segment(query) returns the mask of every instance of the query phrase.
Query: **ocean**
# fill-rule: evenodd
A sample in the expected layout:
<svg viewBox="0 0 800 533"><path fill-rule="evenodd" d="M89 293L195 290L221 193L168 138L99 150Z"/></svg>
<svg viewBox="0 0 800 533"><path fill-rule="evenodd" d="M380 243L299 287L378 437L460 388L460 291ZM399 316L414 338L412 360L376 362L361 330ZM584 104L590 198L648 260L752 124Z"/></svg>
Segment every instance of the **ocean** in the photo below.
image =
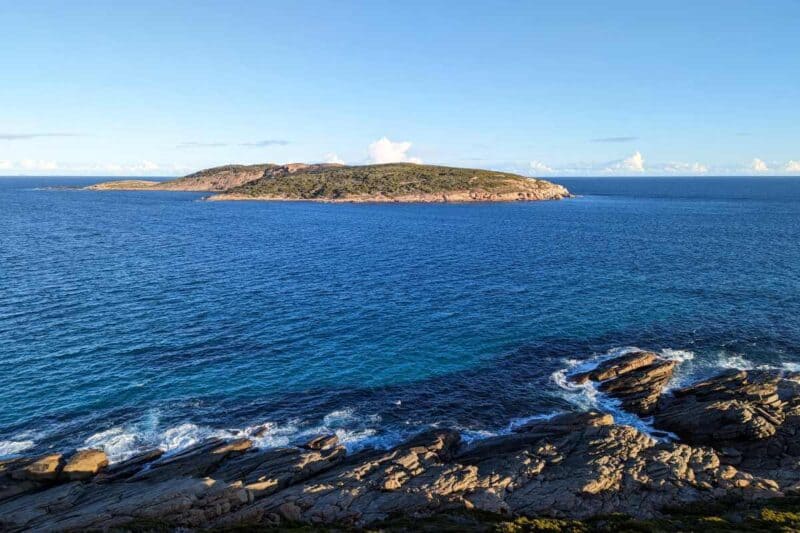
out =
<svg viewBox="0 0 800 533"><path fill-rule="evenodd" d="M639 425L591 388L568 386L563 378L570 368L639 346L682 361L673 386L729 368L773 367L800 370L800 178L753 178L697 178L553 179L579 196L565 201L497 204L429 205L203 202L201 194L160 192L95 192L56 188L102 181L97 178L0 178L0 457L82 447L103 447L116 462L150 446L175 451L209 436L252 436L260 446L287 445L320 433L335 432L350 449L389 445L429 427L455 427L469 440L506 432L523 421L567 411L601 407Z"/></svg>

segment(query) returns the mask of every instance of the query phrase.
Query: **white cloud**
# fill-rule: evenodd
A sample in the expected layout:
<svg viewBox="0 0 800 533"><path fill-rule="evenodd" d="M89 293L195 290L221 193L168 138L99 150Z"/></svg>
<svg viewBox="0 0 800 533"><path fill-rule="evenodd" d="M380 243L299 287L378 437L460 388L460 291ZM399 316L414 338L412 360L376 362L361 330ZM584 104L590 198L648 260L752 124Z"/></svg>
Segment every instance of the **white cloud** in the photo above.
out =
<svg viewBox="0 0 800 533"><path fill-rule="evenodd" d="M709 170L707 165L697 162L689 164L690 163L674 162L670 162L663 166L664 172L670 173L699 174L706 174Z"/></svg>
<svg viewBox="0 0 800 533"><path fill-rule="evenodd" d="M336 153L331 152L325 155L325 163L345 165L345 161L340 158Z"/></svg>
<svg viewBox="0 0 800 533"><path fill-rule="evenodd" d="M791 160L786 164L785 169L785 171L794 173L796 172L800 172L800 161L795 160Z"/></svg>
<svg viewBox="0 0 800 533"><path fill-rule="evenodd" d="M755 172L765 172L769 171L768 165L762 160L758 158L754 158L751 164L751 169Z"/></svg>
<svg viewBox="0 0 800 533"><path fill-rule="evenodd" d="M530 171L534 173L551 173L555 170L542 162L537 160L533 160L529 162Z"/></svg>
<svg viewBox="0 0 800 533"><path fill-rule="evenodd" d="M31 171L47 171L56 170L58 167L57 163L51 161L24 159L19 162L17 166L22 170Z"/></svg>
<svg viewBox="0 0 800 533"><path fill-rule="evenodd" d="M18 161L6 160L0 160L0 171L7 173L15 173L35 175L52 175L55 170L60 175L127 175L131 176L146 175L161 175L174 174L186 169L184 166L174 165L163 166L151 161L146 160L136 163L127 164L111 163L73 164L60 163L53 161L29 159L23 159Z"/></svg>
<svg viewBox="0 0 800 533"><path fill-rule="evenodd" d="M408 162L420 164L422 163L421 159L414 157L410 157L407 153L412 146L412 142L396 142L390 141L386 136L370 144L368 148L369 157L372 162L377 164L399 162Z"/></svg>
<svg viewBox="0 0 800 533"><path fill-rule="evenodd" d="M157 174L163 169L159 164L146 160L138 163L129 164L107 163L101 163L90 165L82 165L70 167L73 172L86 172L92 174L129 175ZM174 169L175 165L170 166Z"/></svg>
<svg viewBox="0 0 800 533"><path fill-rule="evenodd" d="M135 172L139 171L146 172L152 172L160 169L159 165L153 162L149 161L143 161L140 163L132 166L131 169Z"/></svg>
<svg viewBox="0 0 800 533"><path fill-rule="evenodd" d="M639 173L644 172L644 158L641 153L637 151L629 157L613 163L605 169L606 172L610 172L617 173L615 172L626 173L635 172Z"/></svg>

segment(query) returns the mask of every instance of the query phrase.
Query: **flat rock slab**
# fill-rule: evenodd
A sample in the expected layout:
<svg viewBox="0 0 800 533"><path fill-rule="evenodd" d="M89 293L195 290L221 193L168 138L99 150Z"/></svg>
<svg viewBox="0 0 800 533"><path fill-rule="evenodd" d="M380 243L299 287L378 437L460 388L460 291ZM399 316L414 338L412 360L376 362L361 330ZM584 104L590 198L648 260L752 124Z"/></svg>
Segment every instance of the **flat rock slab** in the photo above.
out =
<svg viewBox="0 0 800 533"><path fill-rule="evenodd" d="M63 466L63 459L62 455L57 453L43 456L35 459L12 473L12 478L20 480L43 481L51 481L57 478Z"/></svg>
<svg viewBox="0 0 800 533"><path fill-rule="evenodd" d="M109 461L105 451L94 449L88 449L76 452L65 464L62 471L62 475L69 480L78 480L90 478L94 476L102 469L109 465Z"/></svg>

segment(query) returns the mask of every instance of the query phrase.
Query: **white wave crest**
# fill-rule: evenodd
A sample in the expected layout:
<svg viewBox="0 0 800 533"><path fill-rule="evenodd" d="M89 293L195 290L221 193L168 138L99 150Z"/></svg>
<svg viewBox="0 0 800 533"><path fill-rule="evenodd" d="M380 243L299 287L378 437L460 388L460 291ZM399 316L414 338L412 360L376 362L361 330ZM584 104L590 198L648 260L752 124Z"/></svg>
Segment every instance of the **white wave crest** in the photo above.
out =
<svg viewBox="0 0 800 533"><path fill-rule="evenodd" d="M752 362L737 354L729 354L722 352L719 356L716 367L727 369L751 370L757 367Z"/></svg>
<svg viewBox="0 0 800 533"><path fill-rule="evenodd" d="M140 422L126 425L116 426L94 434L85 439L83 447L103 449L108 455L110 462L115 463L129 458L148 449L159 448L171 454L211 438L233 439L246 437L251 439L257 448L271 448L287 446L323 434L335 434L348 451L355 451L367 447L387 448L401 441L404 435L387 431L379 432L380 415L359 416L351 409L343 409L332 412L325 416L319 425L303 424L298 420L282 424L268 422L239 429L224 429L207 427L188 422L165 428L160 427L158 411L151 412Z"/></svg>
<svg viewBox="0 0 800 533"><path fill-rule="evenodd" d="M685 362L693 360L695 356L694 352L687 350L673 349L668 348L661 350L660 355L665 359L671 360L679 362Z"/></svg>
<svg viewBox="0 0 800 533"><path fill-rule="evenodd" d="M5 458L12 457L35 446L35 442L32 440L5 440L0 442L0 458Z"/></svg>
<svg viewBox="0 0 800 533"><path fill-rule="evenodd" d="M625 346L611 349L605 353L584 361L572 359L565 360L565 366L551 374L551 380L557 385L560 396L582 411L597 410L611 414L617 423L634 427L641 432L657 439L674 437L657 430L653 427L651 419L644 419L623 409L620 401L604 394L598 390L595 383L588 381L581 383L574 383L568 378L572 375L592 370L599 364L604 361L639 351L646 351L634 346ZM666 359L681 361L691 361L694 357L694 352L685 350L664 349L659 354Z"/></svg>

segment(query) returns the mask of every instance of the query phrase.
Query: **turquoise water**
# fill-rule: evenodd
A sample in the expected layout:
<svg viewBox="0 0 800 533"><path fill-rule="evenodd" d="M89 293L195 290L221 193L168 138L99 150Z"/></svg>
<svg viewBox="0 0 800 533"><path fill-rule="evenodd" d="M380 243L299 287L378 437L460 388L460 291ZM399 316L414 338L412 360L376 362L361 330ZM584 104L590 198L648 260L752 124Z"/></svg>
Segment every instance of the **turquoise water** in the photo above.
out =
<svg viewBox="0 0 800 533"><path fill-rule="evenodd" d="M336 431L349 446L386 445L432 424L460 427L470 439L497 433L522 418L593 406L592 394L560 386L560 372L579 361L628 346L653 348L684 361L678 381L730 367L766 365L791 368L800 362L800 179L557 179L580 197L560 202L462 205L367 205L291 203L207 203L194 193L81 191L46 187L91 183L97 179L0 178L0 455L91 445L103 446L117 459L152 444L175 449L212 434L248 434L265 425L261 445L284 444L318 431Z"/></svg>

